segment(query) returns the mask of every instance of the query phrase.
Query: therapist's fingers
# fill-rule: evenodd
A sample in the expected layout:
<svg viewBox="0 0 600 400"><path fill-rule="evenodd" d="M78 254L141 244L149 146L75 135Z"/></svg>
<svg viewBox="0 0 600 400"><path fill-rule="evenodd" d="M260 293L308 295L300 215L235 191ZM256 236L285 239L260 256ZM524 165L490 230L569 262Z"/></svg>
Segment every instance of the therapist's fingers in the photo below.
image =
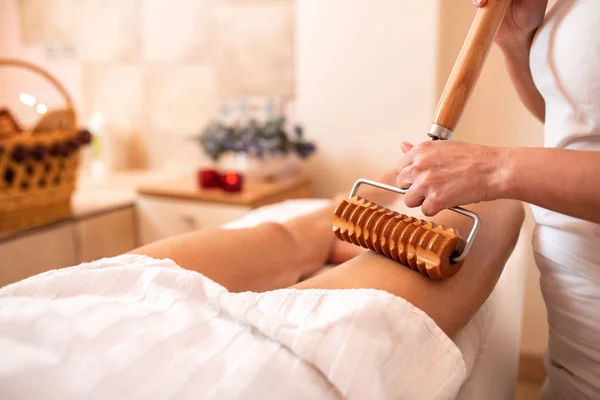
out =
<svg viewBox="0 0 600 400"><path fill-rule="evenodd" d="M413 181L412 177L410 173L410 165L412 164L414 155L411 151L414 146L410 143L406 141L401 141L401 149L404 154L398 163L396 169L397 176L396 177L396 186L402 189L407 189L411 186Z"/></svg>
<svg viewBox="0 0 600 400"><path fill-rule="evenodd" d="M401 148L404 153L404 155L398 163L396 169L397 173L396 180L396 186L402 189L408 189L411 185L414 182L410 173L410 166L413 161L413 156L410 152L414 146L410 143L402 140L401 144Z"/></svg>
<svg viewBox="0 0 600 400"><path fill-rule="evenodd" d="M413 184L405 195L404 200L407 207L412 208L422 205L425 199L426 191L421 185L417 185Z"/></svg>
<svg viewBox="0 0 600 400"><path fill-rule="evenodd" d="M410 187L414 181L413 171L412 164L400 168L397 173L396 180L396 186L402 189L406 189Z"/></svg>
<svg viewBox="0 0 600 400"><path fill-rule="evenodd" d="M406 141L402 141L401 144L401 148L402 150L405 154L409 152L414 146L410 143Z"/></svg>
<svg viewBox="0 0 600 400"><path fill-rule="evenodd" d="M398 174L397 178L396 179L396 186L401 189L406 189L410 188L413 183L412 179L405 175Z"/></svg>
<svg viewBox="0 0 600 400"><path fill-rule="evenodd" d="M425 216L433 217L443 210L448 208L445 203L443 198L442 200L439 195L435 194L429 194L423 202L422 205L421 210Z"/></svg>
<svg viewBox="0 0 600 400"><path fill-rule="evenodd" d="M397 163L396 170L397 173L401 173L403 169L412 164L414 156L413 151L411 151L413 147L410 143L406 142L402 142L401 147L401 148L404 153L399 162Z"/></svg>
<svg viewBox="0 0 600 400"><path fill-rule="evenodd" d="M402 159L399 164L396 179L396 186L402 189L406 189L411 186L414 180L412 164L413 163L406 165L405 166Z"/></svg>

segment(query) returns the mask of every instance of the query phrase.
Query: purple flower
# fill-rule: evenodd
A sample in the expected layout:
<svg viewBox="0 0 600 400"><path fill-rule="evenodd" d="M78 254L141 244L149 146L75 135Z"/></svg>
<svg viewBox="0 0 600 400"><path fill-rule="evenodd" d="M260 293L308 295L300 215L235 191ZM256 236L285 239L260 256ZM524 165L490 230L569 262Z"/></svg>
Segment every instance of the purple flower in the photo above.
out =
<svg viewBox="0 0 600 400"><path fill-rule="evenodd" d="M312 143L305 142L301 143L296 144L296 150L298 154L299 154L301 158L306 159L310 157L316 150L316 146Z"/></svg>
<svg viewBox="0 0 600 400"><path fill-rule="evenodd" d="M253 119L243 123L239 122L233 126L227 126L219 122L214 122L207 126L201 134L196 138L206 153L216 160L224 153L232 151L249 153L261 157L266 154L288 154L295 151L301 158L308 158L317 150L315 145L303 139L304 133L302 126L298 125L294 127L292 135L288 135L284 128L285 118L276 116L263 123Z"/></svg>

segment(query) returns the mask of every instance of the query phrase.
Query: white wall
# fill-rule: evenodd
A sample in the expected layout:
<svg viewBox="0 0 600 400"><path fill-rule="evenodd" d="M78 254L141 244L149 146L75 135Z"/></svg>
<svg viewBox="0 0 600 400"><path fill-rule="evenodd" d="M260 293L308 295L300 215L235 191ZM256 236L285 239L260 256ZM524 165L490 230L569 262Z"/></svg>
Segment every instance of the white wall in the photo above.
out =
<svg viewBox="0 0 600 400"><path fill-rule="evenodd" d="M359 177L376 177L386 169L393 168L399 157L401 139L418 142L426 139L435 103L435 84L438 9L435 2L418 2L410 0L379 0L375 2L360 0L297 0L297 110L299 119L304 122L308 134L317 140L320 147L319 156L312 164L315 175L317 195L330 195L349 188L350 184Z"/></svg>

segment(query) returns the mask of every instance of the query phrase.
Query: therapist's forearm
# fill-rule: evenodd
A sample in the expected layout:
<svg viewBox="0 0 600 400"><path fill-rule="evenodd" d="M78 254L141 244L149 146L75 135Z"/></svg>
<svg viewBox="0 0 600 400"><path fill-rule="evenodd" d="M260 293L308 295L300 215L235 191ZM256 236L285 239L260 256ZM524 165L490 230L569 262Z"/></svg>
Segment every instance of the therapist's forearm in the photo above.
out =
<svg viewBox="0 0 600 400"><path fill-rule="evenodd" d="M513 148L507 149L506 161L503 170L505 186L501 193L501 197L517 199L532 204L557 212L593 222L600 223L600 180L598 175L600 171L600 152L541 148Z"/></svg>
<svg viewBox="0 0 600 400"><path fill-rule="evenodd" d="M530 38L525 38L521 41L502 45L501 48L504 54L505 58L506 67L515 88L522 102L535 117L543 123L545 120L545 102L534 82L530 66L530 52L532 37Z"/></svg>

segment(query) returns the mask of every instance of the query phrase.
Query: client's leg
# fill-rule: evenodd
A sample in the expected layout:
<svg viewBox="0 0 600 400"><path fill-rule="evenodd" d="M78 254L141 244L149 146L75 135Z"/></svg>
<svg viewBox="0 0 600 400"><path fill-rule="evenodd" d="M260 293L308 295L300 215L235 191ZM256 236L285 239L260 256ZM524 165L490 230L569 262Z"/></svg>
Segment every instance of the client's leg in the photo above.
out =
<svg viewBox="0 0 600 400"><path fill-rule="evenodd" d="M342 265L323 274L296 285L295 288L324 288L328 289L369 288L381 289L405 299L428 314L448 335L452 336L465 326L491 293L516 242L524 216L523 208L521 203L510 201L496 201L468 207L482 216L483 225L473 248L459 273L452 278L442 281L434 281L388 259L370 252L357 257ZM436 222L449 226L458 228L462 232L467 232L470 228L470 220L455 213L445 212L435 218Z"/></svg>
<svg viewBox="0 0 600 400"><path fill-rule="evenodd" d="M329 206L310 214L293 219L285 224L265 223L251 228L232 230L221 229L197 232L165 239L142 247L131 252L158 258L170 258L181 267L199 272L234 292L243 291L264 291L287 287L296 283L303 277L316 272L327 260L334 248L335 238L332 229L332 214L338 201L332 201Z"/></svg>
<svg viewBox="0 0 600 400"><path fill-rule="evenodd" d="M146 255L156 258L170 258L182 267L202 273L232 291L264 291L287 287L296 283L303 277L313 274L327 262L341 263L365 251L335 239L332 228L332 215L341 198L337 197L328 206L310 214L293 219L284 224L267 223L251 228L235 230L219 230L201 231L162 240L132 251L131 253ZM383 205L395 199L395 195L381 191L368 189L364 192L371 199ZM395 180L395 171L383 176L380 181L392 184Z"/></svg>

